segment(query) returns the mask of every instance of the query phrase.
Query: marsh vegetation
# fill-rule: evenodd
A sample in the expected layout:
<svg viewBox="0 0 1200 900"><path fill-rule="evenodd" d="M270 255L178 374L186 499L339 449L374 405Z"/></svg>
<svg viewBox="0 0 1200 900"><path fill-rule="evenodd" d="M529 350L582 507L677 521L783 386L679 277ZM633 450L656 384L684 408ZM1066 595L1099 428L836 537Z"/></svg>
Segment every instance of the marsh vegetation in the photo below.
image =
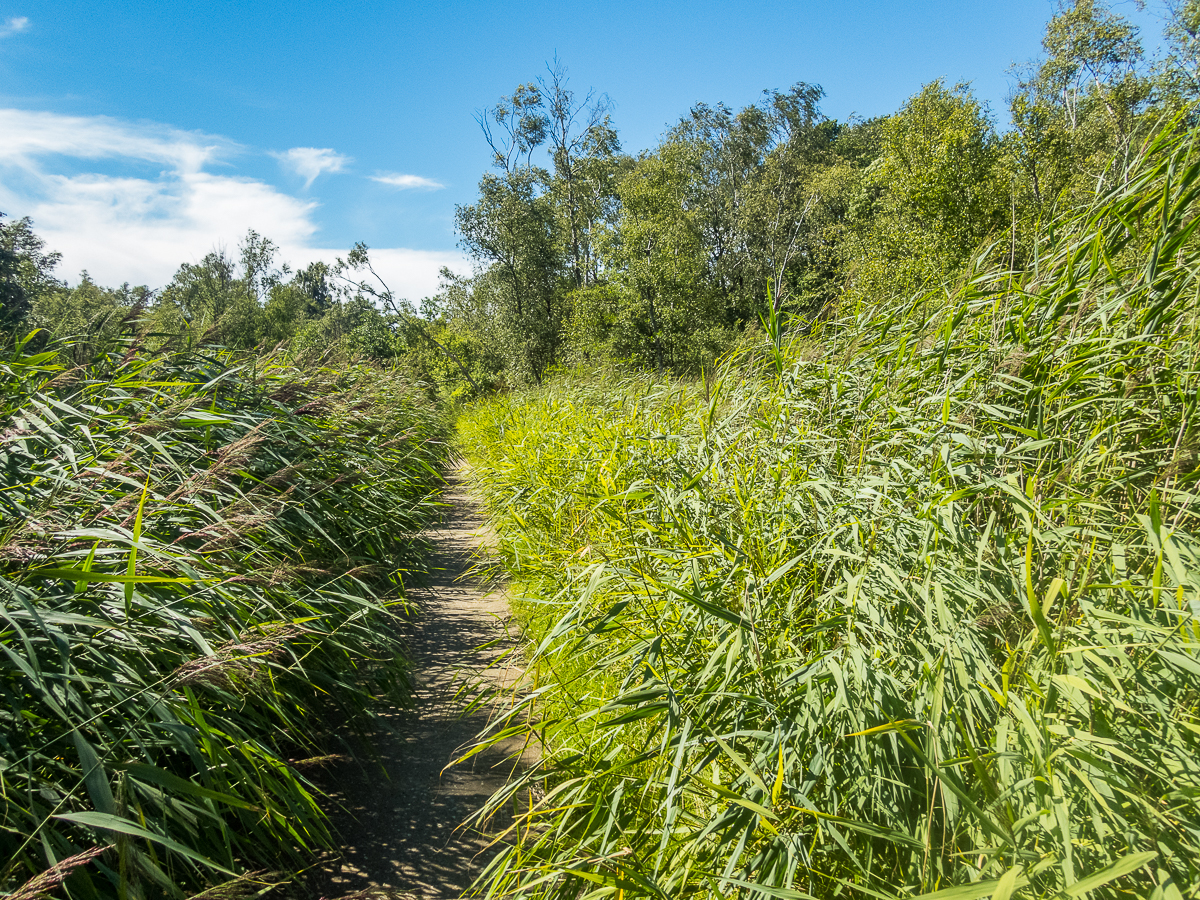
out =
<svg viewBox="0 0 1200 900"><path fill-rule="evenodd" d="M64 284L30 221L0 223L0 287L5 335L0 422L0 616L0 885L26 900L59 888L73 897L185 897L224 881L226 894L263 889L247 872L300 870L318 847L337 846L305 769L342 750L341 734L367 730L380 703L404 704L409 670L395 632L451 444L466 457L497 534L529 668L505 715L474 749L528 740L542 756L478 812L521 811L475 889L486 897L1151 897L1170 900L1200 893L1200 548L1197 544L1200 224L1200 4L1172 3L1162 52L1147 60L1134 27L1098 1L1061 4L1046 29L1043 57L1018 71L1006 129L967 86L931 82L891 116L840 123L821 114L821 88L801 83L739 110L699 103L644 153L625 154L604 96L576 97L558 64L479 115L493 165L456 219L473 274L445 273L440 293L413 304L391 294L359 244L341 261L288 270L262 235L184 266L163 289Z"/></svg>

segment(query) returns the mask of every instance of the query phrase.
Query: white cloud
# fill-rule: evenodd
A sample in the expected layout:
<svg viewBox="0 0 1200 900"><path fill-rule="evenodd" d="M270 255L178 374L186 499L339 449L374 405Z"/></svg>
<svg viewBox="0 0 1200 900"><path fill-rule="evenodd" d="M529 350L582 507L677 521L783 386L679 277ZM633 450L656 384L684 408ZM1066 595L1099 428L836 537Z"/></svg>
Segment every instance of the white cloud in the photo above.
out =
<svg viewBox="0 0 1200 900"><path fill-rule="evenodd" d="M36 231L51 248L63 253L63 274L73 276L84 268L99 282L113 285L125 281L159 286L168 282L181 262L194 261L212 248L233 246L250 227L282 245L304 246L317 229L309 216L316 204L299 201L255 180L199 172L157 179L119 178L100 175L46 176L42 195L34 203L17 205L0 191L6 210L33 218Z"/></svg>
<svg viewBox="0 0 1200 900"><path fill-rule="evenodd" d="M439 273L442 267L447 267L456 272L465 274L471 271L470 258L456 251L431 251L402 248L373 248L369 250L371 265L396 297L409 300L416 306L422 298L434 295L438 289ZM347 250L301 248L291 249L284 247L284 252L292 254L292 259L307 261L321 260L332 263L338 256L345 258Z"/></svg>
<svg viewBox="0 0 1200 900"><path fill-rule="evenodd" d="M40 169L39 159L51 154L84 159L126 159L163 164L181 172L197 172L206 164L241 151L239 145L227 139L196 132L188 132L156 124L133 124L103 116L79 117L42 112L0 108L0 133L5 137L0 143L0 165L12 165L30 169Z"/></svg>
<svg viewBox="0 0 1200 900"><path fill-rule="evenodd" d="M443 189L444 185L436 181L415 175L394 173L381 173L377 175L370 176L371 180L387 185L403 189L410 189L417 188L429 190Z"/></svg>
<svg viewBox="0 0 1200 900"><path fill-rule="evenodd" d="M0 24L0 38L4 38L16 34L21 33L28 30L31 24L28 17L11 17L5 20L3 24Z"/></svg>
<svg viewBox="0 0 1200 900"><path fill-rule="evenodd" d="M137 124L104 117L70 117L50 113L0 109L0 210L15 218L29 215L49 248L64 254L59 274L72 278L84 268L101 284L135 283L158 287L170 281L181 262L195 261L214 248L234 249L249 228L267 236L280 247L280 260L297 266L347 253L315 246L317 202L290 195L261 180L204 170L208 164L224 162L245 149L228 139L151 124ZM381 247L370 252L374 266L399 296L417 300L436 291L438 269L445 265L462 272L470 267L459 253ZM136 175L100 174L85 163L102 159L132 169ZM143 173L147 164L158 172Z"/></svg>
<svg viewBox="0 0 1200 900"><path fill-rule="evenodd" d="M354 161L350 157L340 154L328 148L294 147L283 153L274 152L270 154L280 160L284 167L306 179L305 188L307 189L319 175L325 172L337 173L343 170L345 166Z"/></svg>

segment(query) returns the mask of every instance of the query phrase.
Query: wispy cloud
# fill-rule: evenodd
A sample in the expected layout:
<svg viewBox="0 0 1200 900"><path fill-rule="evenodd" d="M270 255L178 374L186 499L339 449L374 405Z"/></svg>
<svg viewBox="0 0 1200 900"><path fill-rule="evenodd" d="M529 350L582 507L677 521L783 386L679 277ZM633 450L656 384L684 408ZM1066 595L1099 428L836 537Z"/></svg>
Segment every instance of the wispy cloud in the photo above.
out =
<svg viewBox="0 0 1200 900"><path fill-rule="evenodd" d="M53 113L0 108L0 131L5 137L0 143L0 164L37 169L36 160L51 155L88 159L123 158L166 165L176 172L196 172L207 164L240 152L242 147L228 139L196 132L188 132L152 123L130 123L103 116L86 117L66 116Z"/></svg>
<svg viewBox="0 0 1200 900"><path fill-rule="evenodd" d="M250 227L271 239L281 248L281 260L301 265L318 259L328 261L347 250L316 246L318 203L295 197L262 180L204 170L208 165L228 163L247 149L226 138L149 123L132 123L105 117L73 117L44 112L0 109L0 210L14 218L31 216L36 232L64 256L60 275L72 277L85 268L99 283L165 285L182 262L196 260L215 247L233 248ZM372 264L399 296L416 299L435 293L440 267L469 271L467 260L455 251L420 251L401 248L372 248ZM136 174L112 174L114 168Z"/></svg>
<svg viewBox="0 0 1200 900"><path fill-rule="evenodd" d="M295 147L282 153L276 152L270 154L278 158L285 168L306 179L305 188L307 189L319 175L326 172L335 173L341 171L354 160L350 157L340 154L329 148Z"/></svg>
<svg viewBox="0 0 1200 900"><path fill-rule="evenodd" d="M414 189L435 190L442 189L444 185L434 180L415 175L395 173L380 173L369 178L374 181L401 189Z"/></svg>
<svg viewBox="0 0 1200 900"><path fill-rule="evenodd" d="M0 39L29 30L31 23L27 16L7 18L0 26Z"/></svg>

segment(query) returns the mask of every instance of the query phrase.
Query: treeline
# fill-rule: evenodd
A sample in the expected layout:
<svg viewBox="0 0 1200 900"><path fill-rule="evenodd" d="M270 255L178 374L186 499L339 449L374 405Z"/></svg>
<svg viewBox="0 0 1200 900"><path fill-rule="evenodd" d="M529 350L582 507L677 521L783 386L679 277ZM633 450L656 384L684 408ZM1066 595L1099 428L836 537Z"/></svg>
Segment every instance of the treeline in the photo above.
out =
<svg viewBox="0 0 1200 900"><path fill-rule="evenodd" d="M606 96L574 94L561 64L477 115L493 160L475 202L455 210L461 245L477 263L470 277L445 271L439 292L415 305L397 298L377 276L361 243L345 259L293 269L278 265L272 241L250 231L234 256L221 250L182 267L167 287L104 289L87 278L71 289L54 277L57 255L46 251L26 220L0 225L0 283L4 325L75 337L81 359L124 333L155 344L204 340L240 350L286 345L297 355L334 352L404 361L446 397L458 399L499 387L541 382L554 368L607 359L682 373L697 371L731 348L765 316L775 313L802 329L841 306L848 310L939 285L952 289L970 261L1026 271L1038 238L1054 221L1108 188L1147 136L1168 120L1180 131L1193 125L1192 103L1200 96L1200 1L1170 2L1161 54L1149 61L1134 25L1097 0L1061 4L1044 33L1043 57L1021 69L1009 105L1010 129L999 131L995 114L965 86L932 81L890 117L837 121L821 113L822 88L802 82L737 111L723 104L696 104L652 149L634 156L623 151Z"/></svg>
<svg viewBox="0 0 1200 900"><path fill-rule="evenodd" d="M316 261L298 270L276 263L278 248L273 242L250 229L234 256L225 250L210 251L199 263L183 263L172 280L159 291L125 284L118 288L104 288L84 272L78 286L69 287L55 276L62 254L47 251L28 218L8 223L0 221L0 296L3 300L3 324L9 331L41 328L49 335L75 339L73 352L80 362L110 350L123 340L138 338L151 350L171 345L217 344L237 351L287 345L298 355L338 348L353 354L377 358L396 357L406 349L395 323L405 318L403 309L372 270L366 247L360 244L333 264Z"/></svg>
<svg viewBox="0 0 1200 900"><path fill-rule="evenodd" d="M652 150L633 156L622 152L605 97L573 95L561 66L512 93L478 117L493 153L493 171L481 178L478 202L456 210L462 243L479 264L472 278L450 280L438 298L438 321L508 382L539 382L553 366L610 357L661 370L694 371L728 348L772 306L799 325L830 313L836 303L849 307L954 281L981 249L990 261L1018 270L1029 267L1036 236L1056 217L1111 185L1114 160L1127 159L1157 122L1190 105L1200 90L1197 45L1200 3L1172 3L1162 58L1148 62L1135 26L1095 0L1062 4L1044 34L1044 57L1021 70L1009 107L1013 127L1001 133L992 112L965 86L932 81L891 117L838 121L821 114L822 89L804 82L736 111L724 105L696 104Z"/></svg>

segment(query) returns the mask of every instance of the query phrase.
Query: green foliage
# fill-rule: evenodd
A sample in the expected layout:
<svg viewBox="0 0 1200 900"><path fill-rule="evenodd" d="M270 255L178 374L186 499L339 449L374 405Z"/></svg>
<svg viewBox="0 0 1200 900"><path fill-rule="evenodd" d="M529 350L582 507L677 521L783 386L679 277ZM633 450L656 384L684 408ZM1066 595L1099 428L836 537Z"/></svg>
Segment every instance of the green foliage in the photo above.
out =
<svg viewBox="0 0 1200 900"><path fill-rule="evenodd" d="M963 85L948 90L940 81L930 84L881 125L882 145L880 156L868 171L863 187L871 201L870 209L858 208L854 238L845 249L854 301L872 303L894 291L911 292L953 279L980 245L1008 225L1009 195L1000 166L1000 143L987 112Z"/></svg>
<svg viewBox="0 0 1200 900"><path fill-rule="evenodd" d="M619 357L627 357L660 370L674 363L680 351L686 351L687 337L693 329L719 320L720 298L706 275L708 259L695 203L701 192L697 178L702 171L693 145L674 141L639 161L618 187L623 211L617 233L605 251L611 267L620 271L618 315L614 349Z"/></svg>
<svg viewBox="0 0 1200 900"><path fill-rule="evenodd" d="M573 297L575 322L587 322L593 331L604 322L611 355L661 370L698 371L736 341L739 332L760 315L769 289L778 307L811 314L834 301L841 279L839 243L844 240L863 153L874 153L864 132L824 119L819 113L820 88L800 83L785 93L767 92L764 102L732 114L728 107L697 104L653 153L644 154L618 182L619 217L598 242L611 288ZM580 309L591 297L606 305L599 311Z"/></svg>
<svg viewBox="0 0 1200 900"><path fill-rule="evenodd" d="M970 260L986 246L1014 272L1031 268L1041 233L1061 210L1085 203L1111 186L1160 119L1172 117L1196 96L1196 11L1191 0L1170 3L1166 32L1171 51L1152 72L1146 65L1137 29L1100 0L1070 0L1057 5L1043 39L1043 57L1022 70L1010 106L1013 129L998 134L991 115L964 85L929 84L893 115L870 121L836 122L820 113L821 87L801 82L735 112L723 104L697 103L653 148L634 159L621 156L606 97L576 100L557 61L547 77L521 86L480 119L498 173L483 178L479 202L457 211L461 241L479 265L474 306L490 312L475 324L492 332L484 342L503 349L508 384L536 382L556 364L607 356L659 371L692 372L711 364L714 355L733 346L764 312L768 290L779 315L810 321L847 309L882 303L895 291L915 293L939 284L951 291ZM536 153L548 149L547 167L539 167Z"/></svg>
<svg viewBox="0 0 1200 900"><path fill-rule="evenodd" d="M48 866L89 848L109 848L67 882L73 897L182 896L224 873L256 867L301 866L332 840L305 769L368 724L376 697L405 702L410 682L395 625L408 609L403 590L406 573L420 564L416 536L435 512L445 424L402 374L365 367L293 369L281 355L250 357L212 348L160 355L116 354L79 367L53 350L35 354L22 344L0 361L0 465L5 473L0 498L0 737L0 887L11 890Z"/></svg>
<svg viewBox="0 0 1200 900"><path fill-rule="evenodd" d="M162 331L171 325L189 328L192 332L203 335L215 327L224 315L234 296L243 293L237 279L234 262L224 252L211 252L198 264L183 263L173 280L163 291L159 314L164 320Z"/></svg>
<svg viewBox="0 0 1200 900"><path fill-rule="evenodd" d="M1193 103L1200 98L1200 3L1195 0L1168 0L1167 7L1169 15L1164 31L1169 51L1158 72L1159 89L1169 100L1181 105Z"/></svg>
<svg viewBox="0 0 1200 900"><path fill-rule="evenodd" d="M141 329L152 346L189 346L209 342L240 350L289 346L297 358L347 356L385 360L397 356L396 322L378 304L392 302L391 294L356 277L360 269L370 269L366 247L358 244L347 260L340 260L333 266L317 261L294 273L286 267L272 268L277 247L251 230L241 244L240 263L221 252L210 253L197 264L183 264L170 284L146 308ZM50 317L46 324L53 333L65 336L77 333Z"/></svg>
<svg viewBox="0 0 1200 900"><path fill-rule="evenodd" d="M883 123L883 150L872 175L932 238L943 245L936 249L947 257L950 264L961 264L991 232L1004 223L1007 197L998 177L999 143L988 115L963 84L949 90L936 81L907 102L900 112Z"/></svg>
<svg viewBox="0 0 1200 900"><path fill-rule="evenodd" d="M553 209L538 187L544 175L528 167L498 175L486 174L480 183L480 198L478 204L456 208L456 224L468 252L491 265L486 277L478 282L474 289L482 292L491 310L492 327L506 352L508 366L518 379L538 381L554 362L561 334L563 312L561 301L555 289L558 275L558 258L555 252L555 219Z"/></svg>
<svg viewBox="0 0 1200 900"><path fill-rule="evenodd" d="M566 70L557 60L549 72L549 80L538 79L544 103L553 174L547 185L547 193L557 214L558 253L565 260L568 281L577 289L597 281L599 261L593 239L599 226L615 219L615 183L624 162L620 156L620 143L609 116L611 106L606 97L596 98L592 91L580 101L569 88Z"/></svg>
<svg viewBox="0 0 1200 900"><path fill-rule="evenodd" d="M801 83L785 92L774 91L735 114L723 105L696 104L653 150L634 160L619 156L605 101L576 103L559 66L548 80L524 86L480 119L500 173L482 178L478 204L460 207L456 217L463 245L482 266L472 285L475 328L490 332L487 342L501 349L511 383L536 382L558 362L606 356L661 370L697 371L738 340L738 335L761 315L769 289L778 311L811 316L828 312L850 280L861 298L894 281L889 269L908 265L905 283L915 288L956 269L1007 215L1008 198L999 169L999 143L986 115L965 91L932 86L888 122L837 123L819 114L820 87ZM553 172L535 166L532 153L548 139ZM883 152L889 156L869 180L863 171Z"/></svg>
<svg viewBox="0 0 1200 900"><path fill-rule="evenodd" d="M1075 0L1059 5L1043 39L1044 59L1024 74L1010 105L1015 130L1009 142L1017 171L1024 177L1017 188L1025 204L1032 204L1034 218L1063 197L1071 204L1083 202L1108 175L1113 156L1128 160L1133 149L1154 85L1142 70L1143 53L1136 28L1097 0Z"/></svg>
<svg viewBox="0 0 1200 900"><path fill-rule="evenodd" d="M91 280L85 271L78 286L73 288L57 287L43 292L33 304L28 324L71 340L62 353L79 365L85 365L97 357L115 351L123 338L136 331L137 321L154 297L146 288L130 288L127 284L117 290L104 289Z"/></svg>
<svg viewBox="0 0 1200 900"><path fill-rule="evenodd" d="M594 241L600 226L614 215L614 184L621 165L617 136L609 121L607 100L589 93L581 102L568 87L565 69L556 63L545 78L523 85L478 118L499 173L483 175L478 203L456 208L456 224L463 246L481 267L469 285L456 279L449 289L454 296L439 303L443 312L461 310L472 320L472 329L488 354L502 358L510 381L537 382L559 361L568 312L567 292L597 282L601 263ZM533 164L532 153L548 141L552 172ZM461 297L464 287L471 297ZM458 366L465 377L467 366Z"/></svg>
<svg viewBox="0 0 1200 900"><path fill-rule="evenodd" d="M32 230L32 222L28 217L6 224L2 221L4 214L0 212L0 332L19 329L37 299L60 286L52 274L61 259L61 254L45 251L45 244Z"/></svg>
<svg viewBox="0 0 1200 900"><path fill-rule="evenodd" d="M1036 270L1017 276L994 262L951 291L894 295L794 339L780 372L769 349L732 359L715 379L687 386L645 376L567 381L478 405L459 424L521 597L519 608L530 638L531 679L493 738L524 734L543 747L543 763L493 799L483 817L523 796L532 798L478 887L485 896L596 897L1179 897L1200 895L1200 726L1200 546L1197 529L1200 248L1194 238L1200 183L1200 149L1167 126L1106 192L1039 241Z"/></svg>
<svg viewBox="0 0 1200 900"><path fill-rule="evenodd" d="M421 319L409 317L404 338L409 360L414 359L431 382L440 386L446 399L456 402L504 387L507 355L501 332L494 327L493 310L489 306L487 292L475 290L475 285L486 276L462 277L443 267L437 296L422 301Z"/></svg>

